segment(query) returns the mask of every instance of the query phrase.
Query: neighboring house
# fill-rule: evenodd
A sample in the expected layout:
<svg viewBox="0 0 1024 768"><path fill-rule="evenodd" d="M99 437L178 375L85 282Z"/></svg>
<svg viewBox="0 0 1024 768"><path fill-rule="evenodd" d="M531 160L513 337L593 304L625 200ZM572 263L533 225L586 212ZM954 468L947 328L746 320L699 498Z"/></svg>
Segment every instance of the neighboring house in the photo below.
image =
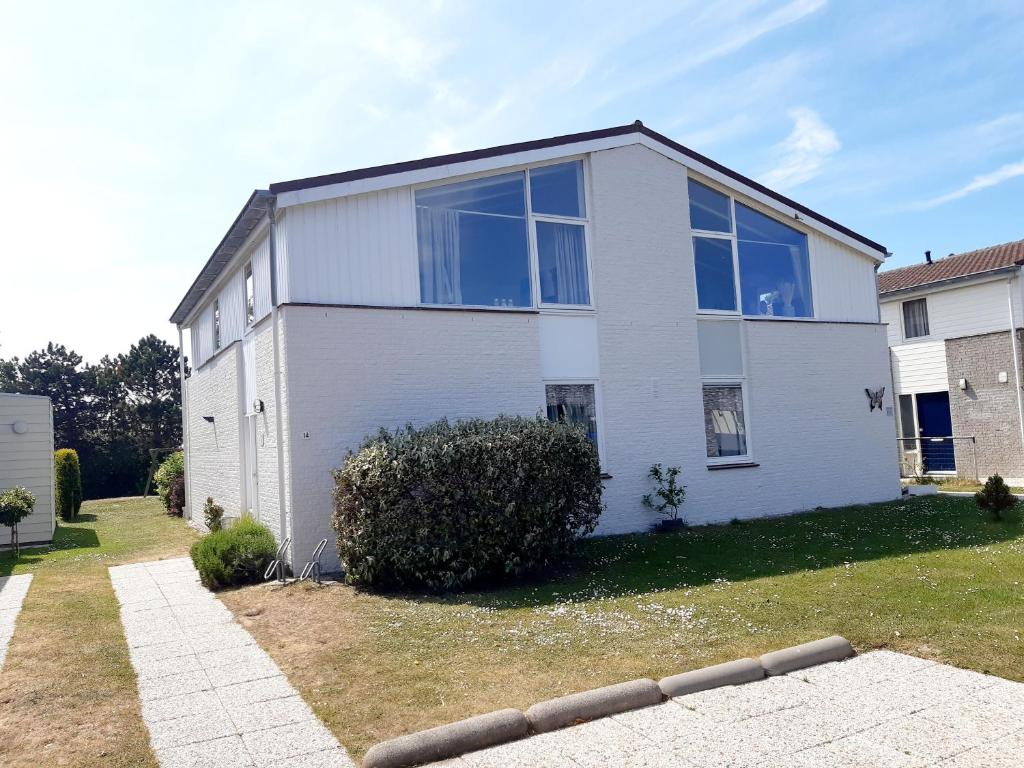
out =
<svg viewBox="0 0 1024 768"><path fill-rule="evenodd" d="M51 542L55 528L53 442L53 419L50 398L42 396L0 393L0 490L22 485L34 494L36 501L33 513L18 525L18 535L21 546ZM8 546L10 541L10 529L0 526L0 548Z"/></svg>
<svg viewBox="0 0 1024 768"><path fill-rule="evenodd" d="M879 273L879 290L883 323L887 324L892 363L893 382L898 401L902 470L905 475L959 475L984 478L995 472L1024 483L1024 433L1021 416L1021 334L1024 299L1021 266L1024 262L1024 240L932 260L929 251L923 263Z"/></svg>
<svg viewBox="0 0 1024 768"><path fill-rule="evenodd" d="M872 410L865 390L876 392L891 381L884 327L880 324L875 271L886 255L884 247L636 123L614 128L282 183L254 192L170 320L190 334L194 371L185 388L188 499L193 518L210 494L233 516L247 510L293 542L292 562L301 566L320 538L330 537L332 471L368 433L437 419L541 414L585 423L607 475L600 534L645 530L653 516L641 504L651 464L680 465L688 492L684 513L694 523L785 513L816 507L895 498L899 493L890 387L881 407Z"/></svg>

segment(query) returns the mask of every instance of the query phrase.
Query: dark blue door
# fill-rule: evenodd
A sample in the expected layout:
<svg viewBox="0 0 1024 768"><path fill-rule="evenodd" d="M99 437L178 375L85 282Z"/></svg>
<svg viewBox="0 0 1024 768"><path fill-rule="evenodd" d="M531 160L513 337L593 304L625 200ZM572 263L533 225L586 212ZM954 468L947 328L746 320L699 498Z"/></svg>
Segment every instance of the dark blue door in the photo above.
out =
<svg viewBox="0 0 1024 768"><path fill-rule="evenodd" d="M919 434L921 441L922 462L924 472L955 472L955 459L953 442L950 438L952 434L952 428L948 392L916 394L917 402Z"/></svg>

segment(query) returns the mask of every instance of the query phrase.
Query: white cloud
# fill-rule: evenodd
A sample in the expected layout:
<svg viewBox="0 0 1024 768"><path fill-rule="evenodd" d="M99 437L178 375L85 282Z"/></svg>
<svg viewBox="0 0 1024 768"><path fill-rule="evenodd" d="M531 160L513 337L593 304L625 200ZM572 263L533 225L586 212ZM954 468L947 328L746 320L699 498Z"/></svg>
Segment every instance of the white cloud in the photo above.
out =
<svg viewBox="0 0 1024 768"><path fill-rule="evenodd" d="M953 191L937 197L915 203L907 207L911 210L928 210L965 197L979 191L996 186L1004 182L1024 175L1024 160L1018 162L1007 164L992 172L975 176L970 182Z"/></svg>
<svg viewBox="0 0 1024 768"><path fill-rule="evenodd" d="M777 159L775 167L761 176L760 181L770 187L783 189L795 187L810 180L820 173L828 158L837 152L842 146L835 132L821 118L816 112L808 108L803 107L790 110L789 114L795 125L788 137L775 147Z"/></svg>

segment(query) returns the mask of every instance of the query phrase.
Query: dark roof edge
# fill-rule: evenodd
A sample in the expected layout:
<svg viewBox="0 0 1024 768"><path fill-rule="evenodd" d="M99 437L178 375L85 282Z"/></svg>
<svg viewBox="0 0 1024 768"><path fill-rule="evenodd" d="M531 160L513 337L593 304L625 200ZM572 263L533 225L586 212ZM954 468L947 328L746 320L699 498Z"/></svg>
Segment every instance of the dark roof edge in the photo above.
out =
<svg viewBox="0 0 1024 768"><path fill-rule="evenodd" d="M259 201L269 201L273 196L271 191L256 189L251 194L231 225L206 262L169 319L170 323L179 324L183 321L199 302L209 286L199 289L199 284L215 264L218 255L222 255L222 250L229 239L233 236L242 234L239 230L247 214L256 208L255 204ZM222 270L217 269L210 279L211 284L217 278ZM250 227L244 234L248 236L254 227Z"/></svg>
<svg viewBox="0 0 1024 768"><path fill-rule="evenodd" d="M970 281L978 278L1012 272L1021 269L1022 262L1018 261L1011 264L1001 266L986 270L959 275L886 291L879 291L879 298L881 299L918 292L935 287L941 287L951 284Z"/></svg>
<svg viewBox="0 0 1024 768"><path fill-rule="evenodd" d="M703 164L728 177L757 191L883 254L888 252L884 246L721 164L643 125L640 121L629 124L603 129L450 154L276 183L270 185L269 190L274 194L289 192L465 162L630 134L638 133Z"/></svg>

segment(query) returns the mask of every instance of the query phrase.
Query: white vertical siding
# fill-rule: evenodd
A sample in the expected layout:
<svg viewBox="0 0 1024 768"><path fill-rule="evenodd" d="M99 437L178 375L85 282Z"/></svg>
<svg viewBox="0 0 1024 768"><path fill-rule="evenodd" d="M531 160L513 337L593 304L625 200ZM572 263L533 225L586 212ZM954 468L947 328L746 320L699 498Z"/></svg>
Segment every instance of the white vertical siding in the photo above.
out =
<svg viewBox="0 0 1024 768"><path fill-rule="evenodd" d="M53 429L51 403L46 397L0 393L0 489L23 485L35 495L36 503L32 514L18 525L20 542L26 543L51 541L54 532L53 463ZM10 530L0 525L0 545L9 543ZM26 423L27 431L22 434L14 433L13 424L20 421Z"/></svg>
<svg viewBox="0 0 1024 768"><path fill-rule="evenodd" d="M880 305L881 322L886 324L887 336L888 343L890 347L899 345L903 342L902 337L902 329L900 313L901 310L899 302L887 302Z"/></svg>
<svg viewBox="0 0 1024 768"><path fill-rule="evenodd" d="M813 299L817 318L822 320L872 322L878 322L878 298L874 262L848 247L817 232L812 232L807 236L811 257Z"/></svg>
<svg viewBox="0 0 1024 768"><path fill-rule="evenodd" d="M288 263L287 295L290 302L406 306L419 304L418 264L415 237L413 199L410 188L404 187L380 192L298 206L289 209L285 232Z"/></svg>
<svg viewBox="0 0 1024 768"><path fill-rule="evenodd" d="M891 348L894 386L896 393L905 394L924 392L947 391L948 382L945 345L945 341L933 341L898 346Z"/></svg>

